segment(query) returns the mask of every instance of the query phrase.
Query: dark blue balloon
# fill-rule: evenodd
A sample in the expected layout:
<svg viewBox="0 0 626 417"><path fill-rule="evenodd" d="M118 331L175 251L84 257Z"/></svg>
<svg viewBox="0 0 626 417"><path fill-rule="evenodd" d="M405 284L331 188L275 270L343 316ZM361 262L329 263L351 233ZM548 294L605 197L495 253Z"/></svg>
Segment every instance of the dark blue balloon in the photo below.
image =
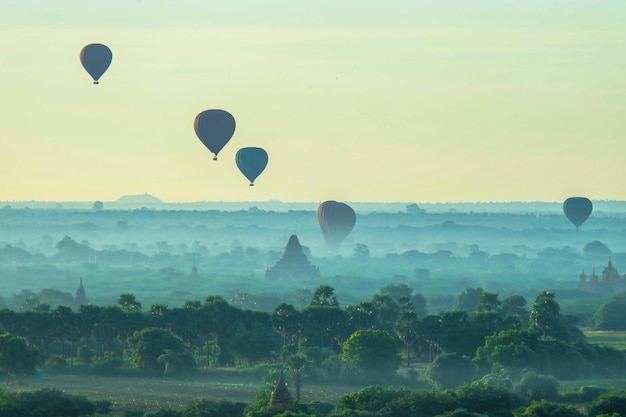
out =
<svg viewBox="0 0 626 417"><path fill-rule="evenodd" d="M213 159L217 161L217 155L233 136L236 126L234 117L227 111L216 109L210 109L202 112L197 115L194 122L194 128L198 137L205 146L215 155Z"/></svg>
<svg viewBox="0 0 626 417"><path fill-rule="evenodd" d="M591 214L593 209L593 205L591 201L587 198L583 197L570 197L565 200L563 205L563 209L566 216L577 228L583 224L588 218Z"/></svg>
<svg viewBox="0 0 626 417"><path fill-rule="evenodd" d="M93 79L95 84L99 84L99 79L110 66L112 59L112 52L106 45L100 44L91 44L84 46L80 53L80 61L85 69Z"/></svg>
<svg viewBox="0 0 626 417"><path fill-rule="evenodd" d="M242 173L250 182L250 186L253 186L256 178L263 172L267 165L268 161L268 154L264 149L256 147L247 147L239 150L236 155L236 165Z"/></svg>
<svg viewBox="0 0 626 417"><path fill-rule="evenodd" d="M352 231L356 223L356 213L349 205L332 200L321 203L318 207L317 212L317 216L320 227L329 250L334 251L339 245Z"/></svg>

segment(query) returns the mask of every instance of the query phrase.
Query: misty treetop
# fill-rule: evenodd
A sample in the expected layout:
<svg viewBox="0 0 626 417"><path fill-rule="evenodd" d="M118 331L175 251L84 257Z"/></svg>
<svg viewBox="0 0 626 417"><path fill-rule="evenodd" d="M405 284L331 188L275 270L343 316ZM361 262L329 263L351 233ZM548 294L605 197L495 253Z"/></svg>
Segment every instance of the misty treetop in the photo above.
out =
<svg viewBox="0 0 626 417"><path fill-rule="evenodd" d="M39 291L51 289L72 294L82 278L89 302L100 305L112 304L123 293L136 294L145 305L156 304L179 305L198 294L218 294L239 307L271 311L281 300L302 307L297 292L304 289L311 291L321 282L330 282L341 295L341 303L353 305L370 298L381 288L391 284L406 284L427 299L430 312L438 312L457 306L456 295L470 288L484 288L486 292L501 294L501 299L516 295L532 298L543 287L561 293L561 299L595 297L597 310L605 298L626 289L622 275L605 285L603 275L609 256L616 271L626 264L626 252L620 230L623 216L616 210L598 211L576 232L557 205L466 205L414 206L381 205L370 208L364 204L352 204L360 219L335 252L329 253L319 225L315 205L283 210L269 210L262 204L236 210L176 209L165 204L162 210L150 208L114 209L108 203L84 209L56 207L36 208L3 208L0 215L0 304L15 309L31 304L22 290L31 291L33 303ZM306 262L287 274L267 272L280 264L290 237L296 235ZM597 271L599 285L581 286L580 272ZM595 311L575 309L584 324L593 323ZM53 307L58 302L50 297L49 303Z"/></svg>

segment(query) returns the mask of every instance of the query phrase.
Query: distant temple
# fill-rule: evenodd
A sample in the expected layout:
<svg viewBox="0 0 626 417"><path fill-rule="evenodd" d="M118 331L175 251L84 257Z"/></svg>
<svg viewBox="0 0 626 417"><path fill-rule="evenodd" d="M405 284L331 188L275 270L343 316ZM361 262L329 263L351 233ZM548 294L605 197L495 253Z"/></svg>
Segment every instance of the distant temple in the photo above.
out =
<svg viewBox="0 0 626 417"><path fill-rule="evenodd" d="M284 380L283 372L281 370L279 379L275 388L272 392L269 405L274 406L290 406L293 404L293 400L289 392L286 384Z"/></svg>
<svg viewBox="0 0 626 417"><path fill-rule="evenodd" d="M596 273L594 268L588 280L583 268L583 270L579 277L579 289L590 290L615 289L622 289L626 288L626 275L620 277L619 273L612 263L611 257L609 257L608 264L603 270L601 280Z"/></svg>
<svg viewBox="0 0 626 417"><path fill-rule="evenodd" d="M194 280L198 279L199 277L198 271L196 265L194 261L194 263L190 274L190 278Z"/></svg>
<svg viewBox="0 0 626 417"><path fill-rule="evenodd" d="M83 285L82 278L80 278L80 283L78 289L76 290L76 294L74 302L75 308L76 309L77 309L82 305L88 305L89 303L88 299L87 299L85 290Z"/></svg>
<svg viewBox="0 0 626 417"><path fill-rule="evenodd" d="M267 279L314 278L319 278L320 274L319 268L311 264L304 253L299 241L296 235L292 235L289 239L284 251L281 257L274 267L267 267L265 275Z"/></svg>

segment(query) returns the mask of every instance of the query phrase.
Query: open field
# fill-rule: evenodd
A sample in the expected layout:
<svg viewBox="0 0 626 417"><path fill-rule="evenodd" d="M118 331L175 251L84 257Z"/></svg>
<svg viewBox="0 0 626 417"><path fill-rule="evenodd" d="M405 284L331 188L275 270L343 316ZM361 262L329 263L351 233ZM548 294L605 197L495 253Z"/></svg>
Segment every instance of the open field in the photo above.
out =
<svg viewBox="0 0 626 417"><path fill-rule="evenodd" d="M593 344L606 345L618 349L622 350L626 350L626 331L593 331L589 330L584 332L588 342Z"/></svg>
<svg viewBox="0 0 626 417"><path fill-rule="evenodd" d="M190 403L200 399L233 401L254 405L258 388L263 384L259 379L246 376L219 377L219 381L211 376L191 379L131 378L84 375L49 375L39 379L33 378L23 378L9 386L9 390L22 391L45 389L55 389L70 394L84 396L90 400L111 400L113 415L123 415L126 410L142 410L146 412L153 412L162 408L182 409ZM314 401L337 402L340 396L345 393L357 391L361 387L311 384L304 381L302 386L301 400L307 402ZM295 388L289 387L291 393L295 398Z"/></svg>

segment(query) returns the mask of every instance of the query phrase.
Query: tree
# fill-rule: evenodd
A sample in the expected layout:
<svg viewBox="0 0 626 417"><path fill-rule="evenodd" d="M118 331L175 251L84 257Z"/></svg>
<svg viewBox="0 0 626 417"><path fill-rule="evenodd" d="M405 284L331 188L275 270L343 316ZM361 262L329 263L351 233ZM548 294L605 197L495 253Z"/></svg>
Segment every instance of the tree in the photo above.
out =
<svg viewBox="0 0 626 417"><path fill-rule="evenodd" d="M605 415L610 416L616 413L622 417L626 411L626 396L622 393L608 393L602 395L597 399L589 410L588 415L593 416Z"/></svg>
<svg viewBox="0 0 626 417"><path fill-rule="evenodd" d="M393 333L395 324L398 318L401 309L400 308L392 296L388 294L375 294L372 298L372 303L375 309L378 322L376 328L384 330Z"/></svg>
<svg viewBox="0 0 626 417"><path fill-rule="evenodd" d="M401 359L397 352L397 343L395 338L385 331L371 329L369 330L359 330L353 333L343 345L342 360L359 372L371 377L388 377L395 373L400 363Z"/></svg>
<svg viewBox="0 0 626 417"><path fill-rule="evenodd" d="M26 374L31 374L35 372L35 368L38 362L38 354L37 350L29 347L25 339L19 336L13 336L7 332L0 335L0 367L5 373L7 377L6 383L8 384L11 376Z"/></svg>
<svg viewBox="0 0 626 417"><path fill-rule="evenodd" d="M55 245L58 252L54 257L56 259L73 262L85 262L90 260L95 252L93 249L89 248L89 246L83 242L79 243L68 236L64 236L64 238Z"/></svg>
<svg viewBox="0 0 626 417"><path fill-rule="evenodd" d="M361 243L357 243L355 246L354 250L353 259L358 260L364 260L369 259L370 255L370 253L369 249L367 245Z"/></svg>
<svg viewBox="0 0 626 417"><path fill-rule="evenodd" d="M327 285L321 285L315 289L312 299L309 306L329 306L334 307L339 305L337 300L334 294L334 287Z"/></svg>
<svg viewBox="0 0 626 417"><path fill-rule="evenodd" d="M295 291L295 297L297 301L301 308L303 308L307 306L307 302L308 304L312 298L313 294L309 289L304 288L300 288Z"/></svg>
<svg viewBox="0 0 626 417"><path fill-rule="evenodd" d="M348 329L349 314L337 305L311 305L302 310L300 331L302 332L302 340L305 340L308 344L331 348L338 351L351 332Z"/></svg>
<svg viewBox="0 0 626 417"><path fill-rule="evenodd" d="M170 349L164 349L162 354L158 356L156 363L164 366L164 375L183 373L194 369L195 365L194 359L192 353L188 350L174 351Z"/></svg>
<svg viewBox="0 0 626 417"><path fill-rule="evenodd" d="M149 323L154 327L164 328L166 319L169 313L168 307L165 304L155 303L150 306L148 311L149 317Z"/></svg>
<svg viewBox="0 0 626 417"><path fill-rule="evenodd" d="M547 401L544 399L533 403L519 412L517 411L514 413L515 417L548 417L546 416L555 417L583 417L587 416L584 414L575 407ZM598 414L590 414L590 416L597 416Z"/></svg>
<svg viewBox="0 0 626 417"><path fill-rule="evenodd" d="M427 308L426 310L427 303L427 299L421 294L416 294L411 297L411 299L412 307L418 316L419 317L423 317L427 315Z"/></svg>
<svg viewBox="0 0 626 417"><path fill-rule="evenodd" d="M61 354L65 355L65 342L68 341L71 343L70 350L70 363L73 363L73 355L74 351L73 346L74 342L79 341L79 336L76 325L77 317L70 307L61 305L58 305L51 313L51 328L52 326L54 336L61 342Z"/></svg>
<svg viewBox="0 0 626 417"><path fill-rule="evenodd" d="M390 284L379 289L379 295L387 295L391 297L395 301L402 297L411 297L413 289L405 284Z"/></svg>
<svg viewBox="0 0 626 417"><path fill-rule="evenodd" d="M294 375L295 380L296 396L296 400L300 402L301 384L302 375L306 373L309 367L309 362L305 356L300 354L296 355L292 355L286 358L284 363L286 368Z"/></svg>
<svg viewBox="0 0 626 417"><path fill-rule="evenodd" d="M468 312L460 310L456 311L444 311L438 315L440 329L439 338L439 343L442 349L447 352L454 352L463 355L474 355L476 348L483 342L478 343L472 339L476 336L472 332L472 321Z"/></svg>
<svg viewBox="0 0 626 417"><path fill-rule="evenodd" d="M626 320L623 319L626 315L626 292L612 297L605 301L596 313L595 324L596 328L602 330L626 330Z"/></svg>
<svg viewBox="0 0 626 417"><path fill-rule="evenodd" d="M349 323L350 327L353 331L363 329L370 329L376 327L377 319L377 311L372 302L362 301L359 304L346 307L346 311L349 317Z"/></svg>
<svg viewBox="0 0 626 417"><path fill-rule="evenodd" d="M287 346L296 342L296 336L301 313L292 305L282 302L274 310L271 319L273 327L282 335L283 341L283 348L287 347Z"/></svg>
<svg viewBox="0 0 626 417"><path fill-rule="evenodd" d="M484 345L477 349L475 358L480 365L488 367L487 371L494 369L495 371L528 368L533 368L537 365L540 349L536 334L523 330L510 329L501 331L496 334L486 337Z"/></svg>
<svg viewBox="0 0 626 417"><path fill-rule="evenodd" d="M553 328L558 324L559 306L555 298L556 296L554 292L544 291L538 294L531 310L529 322L529 329L539 329L543 332L543 336L545 337L549 329Z"/></svg>
<svg viewBox="0 0 626 417"><path fill-rule="evenodd" d="M183 354L187 350L182 340L173 334L165 330L156 328L146 328L142 330L135 332L128 340L131 352L132 361L136 366L149 372L162 371L165 369L165 359L158 361L159 357L168 350L170 355L177 354Z"/></svg>
<svg viewBox="0 0 626 417"><path fill-rule="evenodd" d="M413 311L402 311L394 327L397 337L402 341L405 346L406 362L406 366L409 367L410 363L410 348L417 340L420 335L419 326L419 322L417 314Z"/></svg>
<svg viewBox="0 0 626 417"><path fill-rule="evenodd" d="M183 410L182 415L185 417L239 417L244 415L244 410L247 406L247 404L239 402L232 402L224 400L216 400L218 401L204 399L200 399L190 404Z"/></svg>
<svg viewBox="0 0 626 417"><path fill-rule="evenodd" d="M444 353L437 356L429 366L427 370L428 377L434 385L443 388L454 388L460 386L473 380L477 370L476 366L469 357L459 355L455 353Z"/></svg>
<svg viewBox="0 0 626 417"><path fill-rule="evenodd" d="M403 394L391 388L384 388L379 385L371 385L362 388L358 391L345 394L340 397L339 402L339 408L344 413L340 415L349 415L378 416L381 409L393 401L401 398ZM347 413L347 411L352 411L352 413ZM386 415L391 415L387 413Z"/></svg>
<svg viewBox="0 0 626 417"><path fill-rule="evenodd" d="M111 411L110 409L111 403L107 400L92 402L82 396L69 394L53 389L42 389L34 391L14 392L6 391L0 395L1 412L3 417L37 417L41 416L50 417L73 417L99 415L110 415Z"/></svg>
<svg viewBox="0 0 626 417"><path fill-rule="evenodd" d="M501 313L505 316L511 315L515 315L528 320L528 312L524 308L527 304L527 300L523 296L517 295L513 295L503 300L501 304Z"/></svg>
<svg viewBox="0 0 626 417"><path fill-rule="evenodd" d="M81 362L85 364L90 364L92 363L94 358L95 358L95 351L90 347L86 345L82 345L77 348L76 354L76 358Z"/></svg>
<svg viewBox="0 0 626 417"><path fill-rule="evenodd" d="M281 338L267 325L259 320L249 319L241 322L238 326L235 334L229 344L229 348L232 354L240 360L245 360L251 366L260 361L269 359L275 351L280 349L281 345Z"/></svg>
<svg viewBox="0 0 626 417"><path fill-rule="evenodd" d="M117 303L124 312L134 312L141 311L142 306L140 302L136 300L136 295L129 293L123 293L118 297Z"/></svg>
<svg viewBox="0 0 626 417"><path fill-rule="evenodd" d="M427 346L428 352L428 361L441 352L441 348L440 341L442 332L440 318L436 315L428 315L419 322L419 335L420 341L424 342Z"/></svg>
<svg viewBox="0 0 626 417"><path fill-rule="evenodd" d="M476 311L479 305L482 296L485 291L481 288L465 288L467 289L458 296L457 304L457 308L468 312L472 312Z"/></svg>
<svg viewBox="0 0 626 417"><path fill-rule="evenodd" d="M558 397L559 382L557 379L551 376L538 374L534 372L526 372L521 379L518 388L522 395L526 396L531 400L535 401L544 400L554 400Z"/></svg>
<svg viewBox="0 0 626 417"><path fill-rule="evenodd" d="M477 313L492 312L500 312L500 308L502 303L498 298L498 294L496 293L486 291L481 294L477 308Z"/></svg>

